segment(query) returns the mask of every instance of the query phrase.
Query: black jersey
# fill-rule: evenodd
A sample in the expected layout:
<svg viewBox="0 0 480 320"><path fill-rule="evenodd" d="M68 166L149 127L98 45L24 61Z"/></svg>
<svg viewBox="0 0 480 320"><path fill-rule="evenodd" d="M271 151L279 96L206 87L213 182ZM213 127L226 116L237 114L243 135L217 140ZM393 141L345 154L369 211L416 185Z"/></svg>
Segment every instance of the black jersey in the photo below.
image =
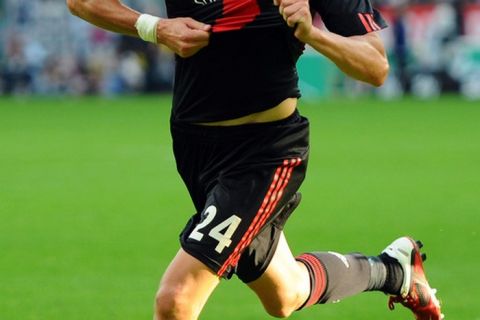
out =
<svg viewBox="0 0 480 320"><path fill-rule="evenodd" d="M191 57L187 58L176 57L176 63L172 120L178 122L207 122L231 119L266 110L275 106L287 98L300 96L296 63L303 50L303 45L294 37L292 28L288 27L271 0L166 0L168 18L187 17L212 25L212 32L209 45ZM345 36L359 35L384 28L386 24L378 12L372 8L369 0L310 0L311 9L320 15L327 28L332 32Z"/></svg>

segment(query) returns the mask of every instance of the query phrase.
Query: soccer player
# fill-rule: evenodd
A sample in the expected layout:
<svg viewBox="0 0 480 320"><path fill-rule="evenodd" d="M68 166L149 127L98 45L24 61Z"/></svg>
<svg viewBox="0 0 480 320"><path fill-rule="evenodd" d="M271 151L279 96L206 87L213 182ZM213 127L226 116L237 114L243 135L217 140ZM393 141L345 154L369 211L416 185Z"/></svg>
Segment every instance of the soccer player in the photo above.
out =
<svg viewBox="0 0 480 320"><path fill-rule="evenodd" d="M166 0L168 19L163 19L136 11L115 0L67 0L70 10L76 15L100 27L165 45L177 54L171 126L174 153L179 174L185 183L197 211L186 225L180 237L181 247L164 274L155 301L155 319L197 319L205 303L222 278L229 279L234 274L255 292L269 314L278 317L288 317L291 313L314 305L336 301L366 291L380 291L390 295L389 307L398 302L412 310L417 320L442 319L439 303L425 276L420 252L421 244L407 237L398 238L378 256L329 252L309 252L295 257L291 252L282 230L289 216L301 200L298 190L305 176L309 150L309 122L297 112L297 100L300 96L295 65L306 43L330 59L346 74L356 79L378 86L384 82L389 69L382 43L377 32L386 26L380 14L365 0ZM319 14L329 31L322 30L312 25L312 14Z"/></svg>

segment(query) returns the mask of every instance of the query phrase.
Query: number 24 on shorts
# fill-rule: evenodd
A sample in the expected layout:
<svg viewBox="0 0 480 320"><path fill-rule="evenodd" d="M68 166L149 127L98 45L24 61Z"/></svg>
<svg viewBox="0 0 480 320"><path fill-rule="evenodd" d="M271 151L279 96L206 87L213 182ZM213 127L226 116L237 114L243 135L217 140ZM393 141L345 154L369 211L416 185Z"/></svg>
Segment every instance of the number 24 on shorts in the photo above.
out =
<svg viewBox="0 0 480 320"><path fill-rule="evenodd" d="M236 230L241 222L241 218L235 215L233 215L228 218L210 230L208 234L209 236L218 241L218 245L216 246L215 251L221 254L225 247L229 247L232 241L231 238L233 234ZM203 240L204 234L199 231L204 228L211 223L216 215L217 211L216 207L212 205L208 207L205 211L205 219L200 223L194 229L189 236L189 238L199 241ZM226 232L222 233L223 229Z"/></svg>

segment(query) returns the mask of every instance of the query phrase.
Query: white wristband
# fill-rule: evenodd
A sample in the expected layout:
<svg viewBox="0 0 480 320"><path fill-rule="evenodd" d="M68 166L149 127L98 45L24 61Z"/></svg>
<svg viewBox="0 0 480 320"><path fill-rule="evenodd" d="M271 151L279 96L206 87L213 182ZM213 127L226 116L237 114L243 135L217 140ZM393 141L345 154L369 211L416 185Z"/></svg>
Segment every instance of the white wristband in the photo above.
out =
<svg viewBox="0 0 480 320"><path fill-rule="evenodd" d="M139 36L142 40L154 43L157 43L157 25L161 18L147 14L141 14L137 20L135 24L135 28L136 28Z"/></svg>

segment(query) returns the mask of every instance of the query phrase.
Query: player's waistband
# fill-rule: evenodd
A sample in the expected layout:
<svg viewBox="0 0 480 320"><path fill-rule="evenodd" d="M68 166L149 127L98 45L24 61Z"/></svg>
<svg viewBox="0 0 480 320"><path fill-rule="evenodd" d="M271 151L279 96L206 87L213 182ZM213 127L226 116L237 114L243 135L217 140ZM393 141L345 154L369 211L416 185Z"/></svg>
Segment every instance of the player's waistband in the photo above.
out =
<svg viewBox="0 0 480 320"><path fill-rule="evenodd" d="M231 138L234 136L241 136L261 134L273 129L298 125L303 127L303 125L308 126L308 121L305 117L301 116L297 109L291 115L286 118L279 120L270 122L254 123L231 126L209 126L185 123L181 122L171 122L171 128L172 134L179 133L195 135L196 137L215 138L219 138L226 137Z"/></svg>

